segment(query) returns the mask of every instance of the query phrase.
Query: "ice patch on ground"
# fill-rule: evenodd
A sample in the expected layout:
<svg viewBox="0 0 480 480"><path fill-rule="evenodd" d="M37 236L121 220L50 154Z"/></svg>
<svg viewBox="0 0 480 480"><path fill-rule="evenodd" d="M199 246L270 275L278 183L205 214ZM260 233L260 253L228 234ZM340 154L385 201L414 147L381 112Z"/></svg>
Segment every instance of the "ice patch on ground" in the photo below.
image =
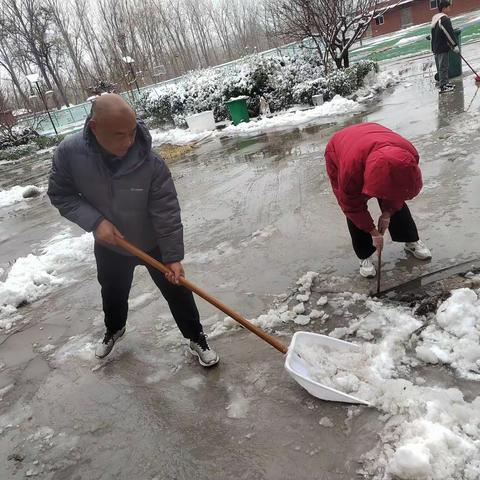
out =
<svg viewBox="0 0 480 480"><path fill-rule="evenodd" d="M215 248L204 251L189 253L185 256L185 263L196 263L203 264L217 261L217 260L226 255L230 255L235 253L236 249L232 246L230 242L226 241L218 244Z"/></svg>
<svg viewBox="0 0 480 480"><path fill-rule="evenodd" d="M323 306L327 304L328 302L328 297L326 296L321 296L318 300L316 304L318 305L316 306Z"/></svg>
<svg viewBox="0 0 480 480"><path fill-rule="evenodd" d="M194 390L199 390L205 383L205 378L201 376L195 376L181 381L180 383L184 386L190 388Z"/></svg>
<svg viewBox="0 0 480 480"><path fill-rule="evenodd" d="M229 403L226 408L228 417L234 419L246 418L248 411L250 402L239 389L230 386L229 391Z"/></svg>
<svg viewBox="0 0 480 480"><path fill-rule="evenodd" d="M64 272L69 271L87 261L91 261L93 248L93 237L89 232L77 237L71 236L70 229L54 237L41 248L39 254L30 254L25 257L18 258L12 266L4 282L0 282L0 328L6 329L11 328L14 322L19 319L15 315L19 306L36 300L46 295L59 286L64 285L72 281L63 276Z"/></svg>
<svg viewBox="0 0 480 480"><path fill-rule="evenodd" d="M208 335L211 339L219 336L223 334L236 328L240 328L240 325L233 319L229 317L225 317L223 320L216 322L211 330Z"/></svg>
<svg viewBox="0 0 480 480"><path fill-rule="evenodd" d="M95 359L95 344L92 335L81 335L70 337L68 341L54 353L54 361L58 363L63 363L67 361L71 358L77 358L83 361L91 361Z"/></svg>
<svg viewBox="0 0 480 480"><path fill-rule="evenodd" d="M329 428L335 427L333 422L330 418L326 417L322 417L319 421L319 425L322 426Z"/></svg>
<svg viewBox="0 0 480 480"><path fill-rule="evenodd" d="M28 405L22 405L21 403L17 403L10 411L0 416L0 435L4 433L7 429L13 428L25 422L28 418L32 416L32 408Z"/></svg>
<svg viewBox="0 0 480 480"><path fill-rule="evenodd" d="M203 264L217 261L226 255L238 254L239 248L246 248L250 246L254 243L258 243L272 236L277 230L273 225L269 225L266 227L256 231L240 242L237 247L233 246L228 240L220 243L214 248L202 251L187 253L185 257L185 263L196 263Z"/></svg>
<svg viewBox="0 0 480 480"><path fill-rule="evenodd" d="M159 146L163 144L186 145L199 142L212 135L214 133L209 131L207 132L196 133L188 130L177 128L168 130L152 129L150 133L152 137L152 146Z"/></svg>
<svg viewBox="0 0 480 480"><path fill-rule="evenodd" d="M153 301L156 295L153 293L144 293L132 299L129 299L129 309L134 310L139 309L137 308L142 308Z"/></svg>
<svg viewBox="0 0 480 480"><path fill-rule="evenodd" d="M43 189L40 188L33 185L29 185L25 186L14 186L7 190L0 190L0 207L7 207L28 199L23 194L31 196L29 197L37 196L43 192Z"/></svg>

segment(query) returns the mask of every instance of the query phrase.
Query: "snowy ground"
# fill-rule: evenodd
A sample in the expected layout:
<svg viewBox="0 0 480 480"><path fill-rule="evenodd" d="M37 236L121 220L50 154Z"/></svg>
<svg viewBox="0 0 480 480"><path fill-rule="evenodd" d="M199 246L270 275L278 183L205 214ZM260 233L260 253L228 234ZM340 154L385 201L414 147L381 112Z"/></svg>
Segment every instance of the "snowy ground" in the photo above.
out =
<svg viewBox="0 0 480 480"><path fill-rule="evenodd" d="M371 402L372 408L322 402L311 397L283 371L283 356L199 300L204 326L223 359L217 369L203 371L187 353L163 300L159 297L145 271L137 269L131 297L128 335L108 360L100 364L92 358L93 347L102 332L102 314L89 236L60 219L43 195L25 200L12 187L34 185L44 189L50 159L46 156L0 166L0 198L8 198L0 208L0 319L2 330L0 356L0 478L79 479L308 479L476 479L480 472L479 418L480 372L478 344L480 308L475 277L426 316L416 314L410 304L368 297L375 283L359 279L344 221L331 193L322 162L322 151L331 134L345 124L363 120L380 121L409 137L420 150L425 182L424 193L411 204L422 235L434 252L434 260L426 264L409 259L398 246L388 243L385 251L384 288L478 256L479 234L480 141L477 114L480 104L471 76L465 78L453 95L437 98L428 65L422 59L409 65L391 64L391 68L402 73L401 84L379 104L345 117L333 117L319 124L286 125L280 130L203 138L188 155L171 165L183 208L188 252L185 263L190 278L287 343L298 329L329 334L361 345L361 356L349 363L319 364L315 372L320 378Z"/></svg>

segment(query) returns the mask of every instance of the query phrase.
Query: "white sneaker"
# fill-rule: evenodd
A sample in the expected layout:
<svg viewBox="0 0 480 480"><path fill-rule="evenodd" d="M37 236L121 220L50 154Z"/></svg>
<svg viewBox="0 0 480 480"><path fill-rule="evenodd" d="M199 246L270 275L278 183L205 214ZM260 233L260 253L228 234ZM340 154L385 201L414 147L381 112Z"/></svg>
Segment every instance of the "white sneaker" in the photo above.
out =
<svg viewBox="0 0 480 480"><path fill-rule="evenodd" d="M200 364L205 367L210 367L216 365L219 361L219 357L215 351L210 348L208 344L206 339L206 335L202 332L199 337L197 341L190 340L189 349L193 356L197 356Z"/></svg>
<svg viewBox="0 0 480 480"><path fill-rule="evenodd" d="M416 258L422 260L427 260L432 258L431 252L425 244L420 240L416 242L405 243L405 250L410 253Z"/></svg>
<svg viewBox="0 0 480 480"><path fill-rule="evenodd" d="M376 271L375 267L372 262L371 257L364 260L360 260L360 275L365 278L374 278L376 275Z"/></svg>
<svg viewBox="0 0 480 480"><path fill-rule="evenodd" d="M98 345L95 352L95 356L100 359L104 358L113 350L114 344L121 340L124 336L126 330L126 326L124 328L112 334L107 330L104 337L103 341Z"/></svg>

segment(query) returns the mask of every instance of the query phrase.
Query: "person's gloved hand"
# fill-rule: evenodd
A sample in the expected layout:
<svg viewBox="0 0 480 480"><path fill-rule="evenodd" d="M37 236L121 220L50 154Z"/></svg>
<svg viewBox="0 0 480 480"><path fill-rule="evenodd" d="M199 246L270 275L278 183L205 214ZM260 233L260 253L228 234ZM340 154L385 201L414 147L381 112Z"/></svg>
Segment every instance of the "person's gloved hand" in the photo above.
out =
<svg viewBox="0 0 480 480"><path fill-rule="evenodd" d="M378 224L378 230L381 235L383 235L389 227L390 223L390 214L385 213L381 213L383 214L379 217Z"/></svg>
<svg viewBox="0 0 480 480"><path fill-rule="evenodd" d="M458 45L454 47L453 50L455 53L460 54L460 49Z"/></svg>

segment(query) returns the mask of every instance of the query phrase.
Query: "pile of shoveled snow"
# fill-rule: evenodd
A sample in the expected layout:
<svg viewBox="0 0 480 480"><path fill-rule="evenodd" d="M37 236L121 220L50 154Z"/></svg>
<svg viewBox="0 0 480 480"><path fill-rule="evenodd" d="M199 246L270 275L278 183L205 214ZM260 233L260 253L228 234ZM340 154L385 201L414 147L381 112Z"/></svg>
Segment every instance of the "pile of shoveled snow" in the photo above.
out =
<svg viewBox="0 0 480 480"><path fill-rule="evenodd" d="M378 433L380 439L377 446L363 458L362 474L368 478L382 480L470 480L480 479L480 396L468 402L459 388L444 388L428 378L422 378L416 374L415 368L425 363L451 365L460 376L478 380L477 370L480 356L479 346L480 302L477 292L469 289L453 290L451 297L440 305L436 314L429 319L416 318L412 309L370 299L364 295L340 293L329 298L321 297L316 304L320 307L329 302L330 308L346 310L355 303L368 311L359 318L353 318L349 325L332 331L332 336L339 338L346 337L361 347L357 352L337 354L306 346L300 353L310 364L310 375L321 383L366 400L381 413L384 426ZM312 312L305 316L305 311L311 309L312 284L319 274L309 272L299 279L296 291L291 296L298 304L286 301L252 321L263 329L276 330L292 322L302 325L312 321ZM213 331L215 336L235 327L235 322L227 317L223 322L215 322ZM363 407L353 407L355 411Z"/></svg>
<svg viewBox="0 0 480 480"><path fill-rule="evenodd" d="M64 273L74 269L84 262L92 258L93 248L93 237L89 232L79 236L72 236L69 229L64 232L54 237L41 248L38 254L31 254L17 259L8 272L5 280L0 283L0 329L10 329L19 317L17 309L21 305L32 302L46 295L59 286L65 284L73 280L65 278Z"/></svg>
<svg viewBox="0 0 480 480"><path fill-rule="evenodd" d="M22 201L28 198L34 197L39 195L43 190L40 188L33 185L26 186L14 186L7 190L0 190L0 207L6 207Z"/></svg>
<svg viewBox="0 0 480 480"><path fill-rule="evenodd" d="M452 292L452 296L443 303L438 310L433 323L427 326L420 334L421 340L416 348L417 357L424 362L434 364L446 364L452 366L460 376L476 380L480 380L480 301L475 291L465 288Z"/></svg>
<svg viewBox="0 0 480 480"><path fill-rule="evenodd" d="M329 352L327 358L322 350L306 348L299 353L312 364L311 374L319 382L366 400L382 412L385 426L381 432L379 445L366 456L363 473L374 479L435 480L472 480L480 478L480 396L468 403L458 388L443 388L415 375L413 368L422 360L431 363L445 363L454 367L460 375L472 377L471 370L478 367L478 321L480 317L480 303L477 293L468 289L452 291L452 296L440 306L436 315L424 330L422 321L414 317L410 309L388 306L373 300L365 301L370 312L334 336L356 337L362 348L358 353L343 353L340 357Z"/></svg>

